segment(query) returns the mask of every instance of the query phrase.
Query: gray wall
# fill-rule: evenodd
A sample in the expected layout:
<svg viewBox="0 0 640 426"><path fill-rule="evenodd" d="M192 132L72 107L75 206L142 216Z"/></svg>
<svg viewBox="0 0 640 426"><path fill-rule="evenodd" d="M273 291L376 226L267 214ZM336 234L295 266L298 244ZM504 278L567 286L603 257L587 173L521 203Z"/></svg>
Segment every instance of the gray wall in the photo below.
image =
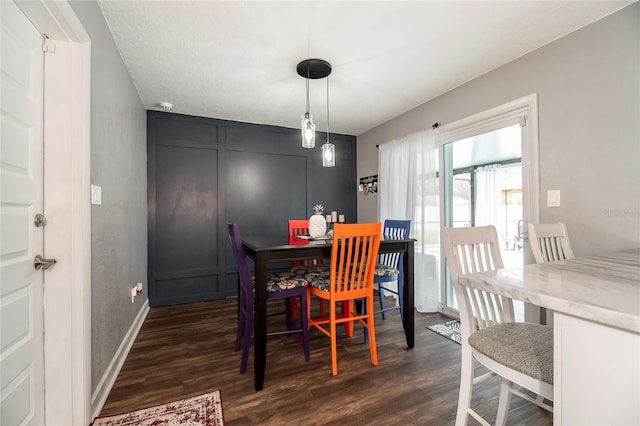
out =
<svg viewBox="0 0 640 426"><path fill-rule="evenodd" d="M91 182L102 187L102 206L92 206L92 388L94 390L142 306L147 294L147 257L146 148L146 112L119 54L99 7L95 1L70 1L71 6L91 38ZM138 282L143 282L145 297L137 297L132 305L130 298L130 288Z"/></svg>
<svg viewBox="0 0 640 426"><path fill-rule="evenodd" d="M358 136L358 177L377 174L377 150L374 145L429 127L434 122L447 124L533 93L538 93L539 110L540 222L561 221L567 223L575 255L585 255L640 246L640 3L635 3L622 10L545 46L453 90ZM364 222L376 220L378 195L358 194L358 220ZM561 208L546 208L546 192L551 189L561 189Z"/></svg>

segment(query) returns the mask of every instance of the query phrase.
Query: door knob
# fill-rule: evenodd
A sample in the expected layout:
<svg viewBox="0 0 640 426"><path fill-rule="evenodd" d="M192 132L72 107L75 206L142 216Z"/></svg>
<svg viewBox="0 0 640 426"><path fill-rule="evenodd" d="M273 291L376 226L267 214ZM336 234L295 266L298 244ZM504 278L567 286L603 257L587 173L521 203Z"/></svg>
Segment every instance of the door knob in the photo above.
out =
<svg viewBox="0 0 640 426"><path fill-rule="evenodd" d="M46 259L39 255L37 255L34 260L34 266L36 270L47 270L54 266L57 262L57 260L55 259Z"/></svg>
<svg viewBox="0 0 640 426"><path fill-rule="evenodd" d="M37 227L42 227L47 225L47 222L45 217L40 213L38 213L34 218L34 225Z"/></svg>

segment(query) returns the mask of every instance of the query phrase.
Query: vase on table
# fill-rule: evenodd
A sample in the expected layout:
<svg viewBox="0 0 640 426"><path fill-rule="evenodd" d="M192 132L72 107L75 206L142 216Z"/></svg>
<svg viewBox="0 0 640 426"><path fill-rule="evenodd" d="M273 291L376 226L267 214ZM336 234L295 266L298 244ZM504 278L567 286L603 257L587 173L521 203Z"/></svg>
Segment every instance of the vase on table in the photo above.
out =
<svg viewBox="0 0 640 426"><path fill-rule="evenodd" d="M323 214L325 208L321 205L317 205L313 207L314 213L309 219L309 235L313 238L318 238L326 236L326 231L327 225L326 220Z"/></svg>

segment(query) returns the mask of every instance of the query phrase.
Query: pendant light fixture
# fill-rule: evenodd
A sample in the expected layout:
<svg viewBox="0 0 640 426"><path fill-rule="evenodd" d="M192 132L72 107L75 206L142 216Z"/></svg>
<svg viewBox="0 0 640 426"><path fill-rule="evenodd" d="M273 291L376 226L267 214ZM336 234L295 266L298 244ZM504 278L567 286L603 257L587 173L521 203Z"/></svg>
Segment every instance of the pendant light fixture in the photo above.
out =
<svg viewBox="0 0 640 426"><path fill-rule="evenodd" d="M307 77L306 82L306 112L302 116L301 124L302 146L304 148L315 148L315 126L312 115L310 114L309 85L309 80Z"/></svg>
<svg viewBox="0 0 640 426"><path fill-rule="evenodd" d="M331 65L326 61L319 59L307 59L297 64L297 73L302 77L306 79L306 111L302 116L301 125L302 147L307 148L315 148L315 126L312 115L310 113L309 88L309 79L318 79L327 77L331 72Z"/></svg>
<svg viewBox="0 0 640 426"><path fill-rule="evenodd" d="M330 142L329 135L330 137L329 128L329 78L327 75L327 136L326 143L322 147L323 167L335 167L335 145Z"/></svg>

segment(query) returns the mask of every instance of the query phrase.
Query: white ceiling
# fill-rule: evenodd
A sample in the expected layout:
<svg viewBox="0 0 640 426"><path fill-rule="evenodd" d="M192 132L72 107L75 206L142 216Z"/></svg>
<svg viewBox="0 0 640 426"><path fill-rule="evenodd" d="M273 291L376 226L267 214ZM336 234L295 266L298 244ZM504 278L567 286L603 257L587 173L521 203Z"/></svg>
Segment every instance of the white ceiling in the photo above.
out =
<svg viewBox="0 0 640 426"><path fill-rule="evenodd" d="M411 2L213 1L98 1L126 66L147 110L160 110L159 102L172 102L177 113L296 128L305 109L305 80L296 74L296 64L303 59L320 58L330 62L334 68L329 78L331 132L357 135L485 73L622 8L634 1L415 1ZM326 131L326 79L311 80L311 111L319 130Z"/></svg>

